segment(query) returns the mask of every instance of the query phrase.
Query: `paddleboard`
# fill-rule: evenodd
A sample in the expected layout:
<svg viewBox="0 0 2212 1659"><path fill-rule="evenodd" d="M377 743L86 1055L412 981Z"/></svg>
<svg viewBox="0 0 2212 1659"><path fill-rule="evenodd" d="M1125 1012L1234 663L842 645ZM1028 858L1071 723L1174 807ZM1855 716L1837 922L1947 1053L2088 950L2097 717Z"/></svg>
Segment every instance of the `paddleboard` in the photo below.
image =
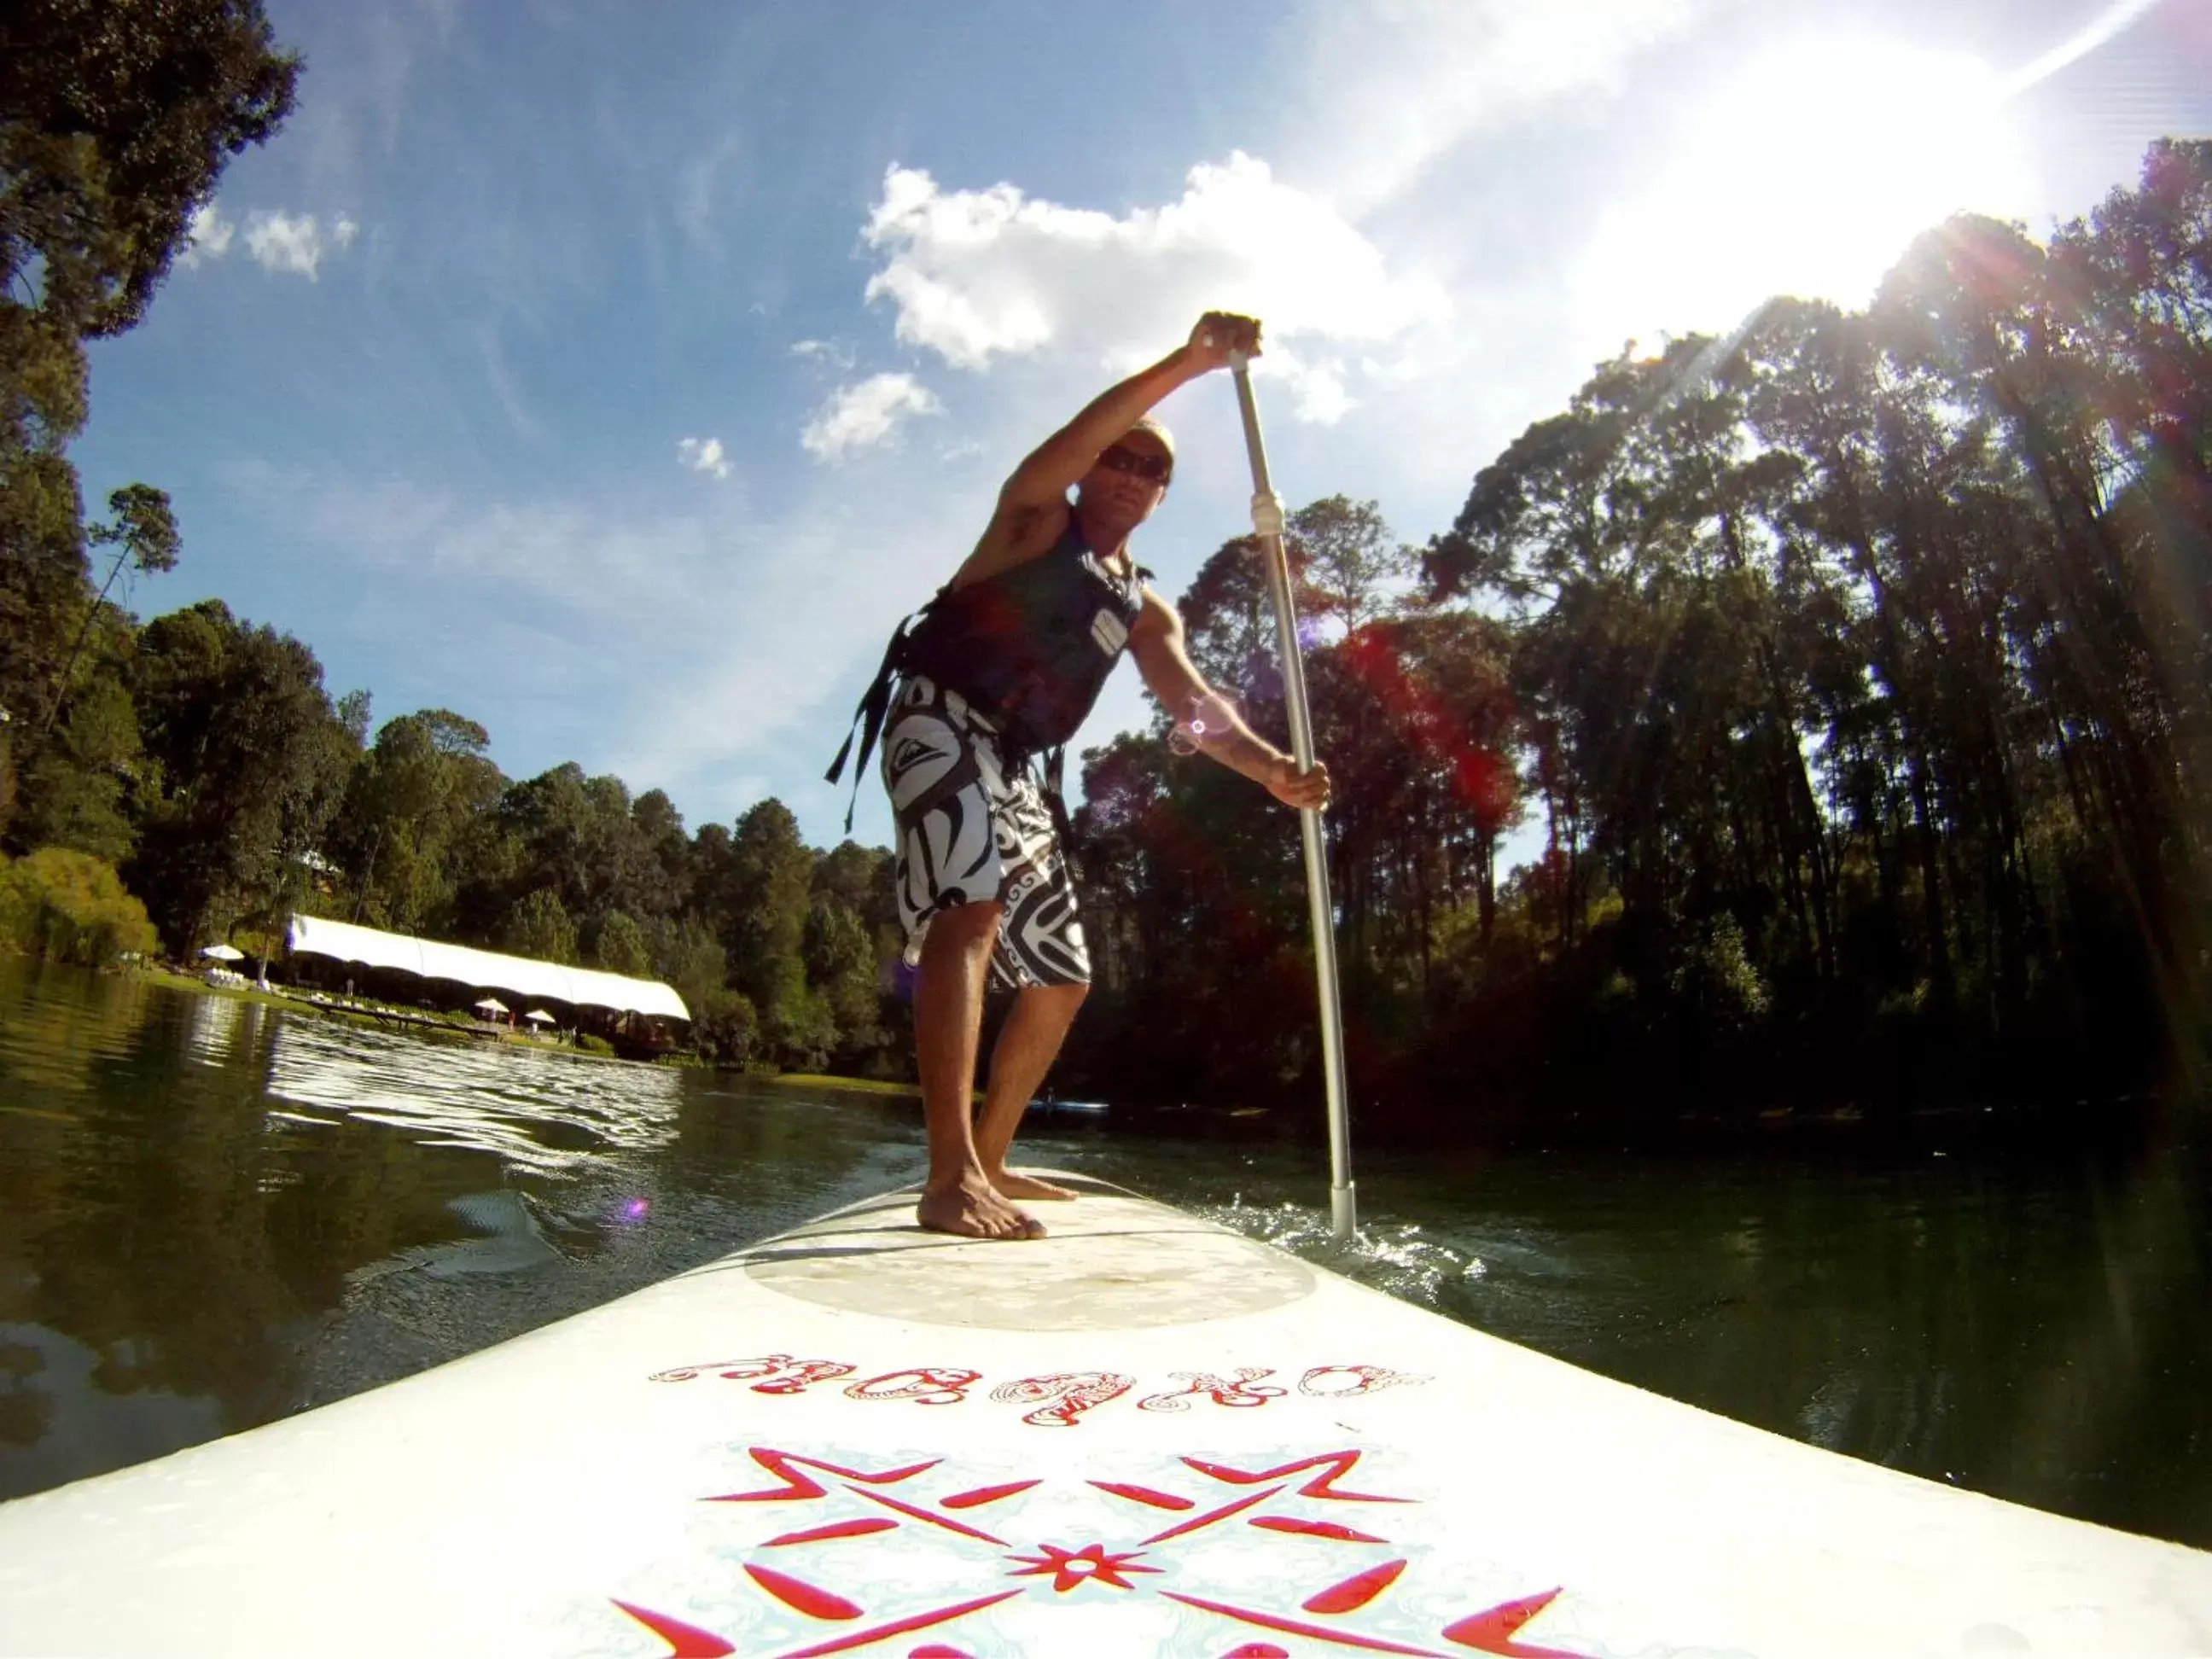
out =
<svg viewBox="0 0 2212 1659"><path fill-rule="evenodd" d="M1041 1208L1054 1231L1037 1243L982 1243L918 1231L910 1191L881 1195L612 1304L406 1381L144 1465L0 1505L0 1651L11 1655L466 1654L664 1659L665 1656L1296 1659L1382 1654L1604 1659L2212 1654L2212 1555L2012 1505L1807 1447L1604 1379L1402 1304L1218 1226L1095 1182L1062 1176L1081 1199Z"/></svg>

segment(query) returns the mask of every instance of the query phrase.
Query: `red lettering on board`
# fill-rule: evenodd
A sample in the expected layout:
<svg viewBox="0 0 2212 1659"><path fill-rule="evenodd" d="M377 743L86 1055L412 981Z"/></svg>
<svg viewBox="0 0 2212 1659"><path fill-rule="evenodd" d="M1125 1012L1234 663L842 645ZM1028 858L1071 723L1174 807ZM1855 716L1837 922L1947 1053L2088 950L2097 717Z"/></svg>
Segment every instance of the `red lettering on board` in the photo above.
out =
<svg viewBox="0 0 2212 1659"><path fill-rule="evenodd" d="M789 1354L778 1353L745 1359L677 1367L652 1373L648 1381L674 1382L688 1382L708 1371L725 1380L754 1382L754 1392L777 1395L798 1394L814 1383L850 1375L857 1367L842 1362L818 1359L798 1360ZM775 1379L768 1382L754 1381L762 1378Z"/></svg>
<svg viewBox="0 0 2212 1659"><path fill-rule="evenodd" d="M991 1399L1000 1403L1034 1404L1037 1408L1026 1413L1022 1421L1036 1426L1076 1426L1079 1415L1127 1392L1133 1385L1133 1379L1121 1374L1102 1371L1056 1374L1029 1378L1001 1385L993 1390Z"/></svg>
<svg viewBox="0 0 2212 1659"><path fill-rule="evenodd" d="M1135 1379L1121 1373L1102 1370L1032 1376L999 1385L989 1395L994 1401L1034 1406L1023 1420L1036 1426L1073 1426L1082 1414L1131 1390ZM852 1376L859 1368L844 1361L774 1353L742 1359L678 1366L648 1374L650 1382L684 1382L707 1375L748 1384L755 1393L774 1396L798 1395L816 1386ZM1183 1412L1200 1397L1231 1409L1259 1407L1289 1395L1291 1389L1261 1381L1277 1374L1272 1367L1238 1366L1224 1372L1176 1371L1170 1376L1182 1386L1146 1395L1136 1401L1141 1410L1167 1413ZM881 1372L843 1387L845 1397L863 1401L908 1401L924 1407L960 1404L983 1379L981 1371L963 1366L919 1365ZM1376 1364L1314 1365L1300 1375L1295 1392L1319 1399L1348 1399L1431 1380Z"/></svg>
<svg viewBox="0 0 2212 1659"><path fill-rule="evenodd" d="M1302 1376L1298 1386L1301 1393L1327 1398L1346 1398L1373 1393L1395 1386L1419 1383L1428 1380L1425 1376L1401 1373L1383 1366L1366 1364L1316 1366L1309 1370Z"/></svg>
<svg viewBox="0 0 2212 1659"><path fill-rule="evenodd" d="M1170 1376L1187 1385L1183 1389L1152 1395L1138 1402L1140 1409L1161 1412L1187 1411L1191 1396L1206 1396L1220 1406L1234 1407L1255 1407L1287 1394L1284 1388L1258 1383L1258 1379L1273 1375L1272 1367L1238 1367L1229 1379L1204 1372L1175 1372Z"/></svg>
<svg viewBox="0 0 2212 1659"><path fill-rule="evenodd" d="M957 1404L966 1398L966 1389L980 1379L981 1372L960 1367L917 1367L888 1373L847 1386L843 1393L851 1399L868 1401L909 1400L924 1407Z"/></svg>
<svg viewBox="0 0 2212 1659"><path fill-rule="evenodd" d="M841 1362L824 1360L794 1361L786 1374L769 1381L753 1383L752 1391L764 1395L786 1395L799 1394L812 1384L851 1375L857 1367Z"/></svg>
<svg viewBox="0 0 2212 1659"><path fill-rule="evenodd" d="M744 1380L771 1375L792 1363L792 1356L786 1354L773 1354L763 1357L726 1362L715 1362L672 1368L651 1374L649 1381L678 1382L692 1380L709 1370L727 1380Z"/></svg>

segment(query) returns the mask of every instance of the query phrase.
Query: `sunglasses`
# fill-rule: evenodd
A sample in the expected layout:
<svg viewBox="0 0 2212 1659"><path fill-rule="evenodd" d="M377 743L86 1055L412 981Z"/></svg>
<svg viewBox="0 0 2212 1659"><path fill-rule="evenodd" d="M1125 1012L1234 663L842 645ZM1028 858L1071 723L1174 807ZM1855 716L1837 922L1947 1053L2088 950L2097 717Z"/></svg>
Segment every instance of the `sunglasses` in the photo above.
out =
<svg viewBox="0 0 2212 1659"><path fill-rule="evenodd" d="M1105 449L1098 458L1097 465L1164 485L1170 480L1173 461L1163 455L1145 453L1117 444Z"/></svg>

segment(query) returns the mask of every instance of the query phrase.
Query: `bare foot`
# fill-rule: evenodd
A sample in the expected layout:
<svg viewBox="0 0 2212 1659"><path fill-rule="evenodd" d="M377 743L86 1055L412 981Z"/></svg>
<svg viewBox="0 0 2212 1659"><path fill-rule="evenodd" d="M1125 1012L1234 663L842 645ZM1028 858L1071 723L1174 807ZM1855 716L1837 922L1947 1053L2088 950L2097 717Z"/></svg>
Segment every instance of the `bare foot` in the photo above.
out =
<svg viewBox="0 0 2212 1659"><path fill-rule="evenodd" d="M978 1173L963 1178L957 1184L942 1188L927 1188L916 1206L916 1222L924 1230L962 1237L1000 1240L1031 1239L1044 1237L1045 1230L1040 1223L1008 1201Z"/></svg>
<svg viewBox="0 0 2212 1659"><path fill-rule="evenodd" d="M1035 1176L1009 1170L1001 1170L989 1173L990 1184L1003 1198L1052 1200L1072 1200L1079 1197L1077 1192Z"/></svg>

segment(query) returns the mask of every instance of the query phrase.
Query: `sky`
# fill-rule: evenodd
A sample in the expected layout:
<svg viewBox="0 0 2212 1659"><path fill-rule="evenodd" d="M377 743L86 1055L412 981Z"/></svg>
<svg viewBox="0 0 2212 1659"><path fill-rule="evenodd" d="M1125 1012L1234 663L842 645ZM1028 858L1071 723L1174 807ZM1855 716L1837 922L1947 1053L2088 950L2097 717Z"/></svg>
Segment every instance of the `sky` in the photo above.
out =
<svg viewBox="0 0 2212 1659"><path fill-rule="evenodd" d="M184 538L177 570L137 580L128 603L145 617L211 596L313 647L333 695L366 688L375 722L434 706L479 720L504 771L520 779L568 761L671 795L693 830L778 796L817 847L841 840L847 793L821 779L890 629L966 556L1012 465L1100 390L1178 344L1205 308L1250 312L1267 327L1255 379L1276 487L1291 507L1338 492L1374 501L1406 543L1447 528L1478 470L1628 342L1729 330L1771 292L1863 304L1914 233L1961 209L2019 220L2039 237L2134 179L2151 138L2212 132L2212 7L2182 0L1395 0L1115 5L677 1L622 7L548 0L265 0L277 41L305 57L295 112L271 143L235 160L143 325L92 349L92 420L73 451L89 503L135 480L170 492ZM1159 408L1180 445L1176 484L1133 546L1170 599L1249 517L1249 480L1231 383L1218 374L1181 389ZM1146 720L1142 688L1123 669L1077 741L1091 745ZM886 844L890 814L870 778L853 833Z"/></svg>

